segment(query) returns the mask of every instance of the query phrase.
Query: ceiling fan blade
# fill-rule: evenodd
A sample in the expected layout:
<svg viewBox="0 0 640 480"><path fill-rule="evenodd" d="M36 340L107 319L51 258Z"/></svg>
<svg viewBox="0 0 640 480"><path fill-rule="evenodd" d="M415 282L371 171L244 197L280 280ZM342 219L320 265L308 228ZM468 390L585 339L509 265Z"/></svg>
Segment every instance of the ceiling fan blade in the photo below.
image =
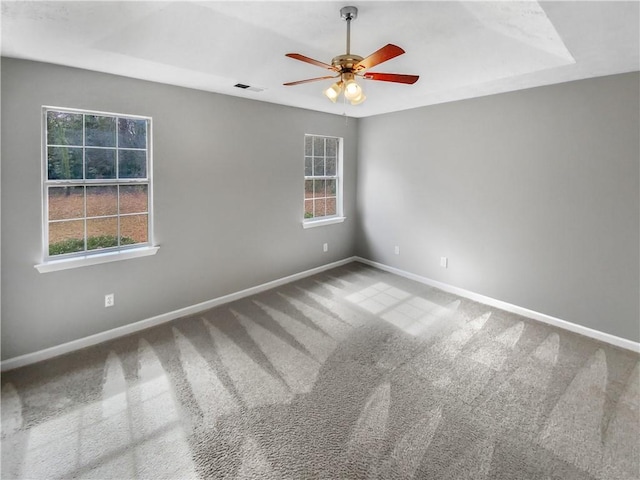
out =
<svg viewBox="0 0 640 480"><path fill-rule="evenodd" d="M284 56L315 65L324 68L335 71L339 71L336 67L300 54L296 53L289 53Z"/></svg>
<svg viewBox="0 0 640 480"><path fill-rule="evenodd" d="M405 53L404 49L392 44L388 44L362 60L353 69L357 71L370 68Z"/></svg>
<svg viewBox="0 0 640 480"><path fill-rule="evenodd" d="M414 84L420 77L416 75L402 74L385 73L367 72L362 75L365 79L372 80L391 82L409 84Z"/></svg>
<svg viewBox="0 0 640 480"><path fill-rule="evenodd" d="M322 80L336 78L340 75L336 76L326 76L308 79L297 81L282 84L285 86L293 86Z"/></svg>

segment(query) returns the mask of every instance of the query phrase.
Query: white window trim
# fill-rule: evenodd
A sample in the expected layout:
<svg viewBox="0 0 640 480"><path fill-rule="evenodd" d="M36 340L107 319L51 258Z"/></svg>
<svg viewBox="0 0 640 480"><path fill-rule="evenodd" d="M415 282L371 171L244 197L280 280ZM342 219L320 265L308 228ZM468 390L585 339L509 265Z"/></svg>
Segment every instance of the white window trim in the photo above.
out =
<svg viewBox="0 0 640 480"><path fill-rule="evenodd" d="M158 252L160 246L144 246L146 247L134 248L126 250L104 252L56 260L50 260L33 266L41 273L46 273L63 270L118 261L154 255Z"/></svg>
<svg viewBox="0 0 640 480"><path fill-rule="evenodd" d="M335 137L330 135L316 134L305 134L305 136L315 136L331 138L338 138L338 159L337 179L338 186L336 200L337 198L337 215L304 219L304 205L303 208L303 214L302 227L305 229L335 224L344 222L345 218L343 210L343 174L344 152L343 147L344 139L341 137ZM307 176L306 175L302 177L306 180Z"/></svg>
<svg viewBox="0 0 640 480"><path fill-rule="evenodd" d="M42 140L41 176L42 214L42 262L33 266L41 273L45 273L141 257L155 255L160 247L153 245L153 133L152 118L146 116L61 107L44 105L42 109L42 124L41 128ZM148 207L148 242L144 244L131 246L122 246L105 250L101 249L89 252L82 252L78 254L61 256L48 256L48 195L47 144L46 131L47 125L46 114L47 110L53 110L84 114L89 114L143 119L148 121L147 140L147 158ZM81 185L96 183L103 183L85 180ZM130 183L125 179L121 184Z"/></svg>
<svg viewBox="0 0 640 480"><path fill-rule="evenodd" d="M334 216L322 218L318 220L307 220L302 223L303 228L305 229L323 226L333 224L341 223L345 221L346 217L341 216L339 217Z"/></svg>

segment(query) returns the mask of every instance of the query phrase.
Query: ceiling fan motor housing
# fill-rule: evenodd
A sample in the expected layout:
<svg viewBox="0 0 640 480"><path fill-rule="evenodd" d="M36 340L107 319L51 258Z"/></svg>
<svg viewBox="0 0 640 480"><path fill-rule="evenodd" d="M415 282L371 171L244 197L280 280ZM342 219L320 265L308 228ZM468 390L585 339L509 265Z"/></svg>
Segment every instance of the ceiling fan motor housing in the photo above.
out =
<svg viewBox="0 0 640 480"><path fill-rule="evenodd" d="M337 56L332 59L332 66L339 68L341 72L350 72L354 71L355 67L359 62L363 60L363 57L353 54L346 54Z"/></svg>

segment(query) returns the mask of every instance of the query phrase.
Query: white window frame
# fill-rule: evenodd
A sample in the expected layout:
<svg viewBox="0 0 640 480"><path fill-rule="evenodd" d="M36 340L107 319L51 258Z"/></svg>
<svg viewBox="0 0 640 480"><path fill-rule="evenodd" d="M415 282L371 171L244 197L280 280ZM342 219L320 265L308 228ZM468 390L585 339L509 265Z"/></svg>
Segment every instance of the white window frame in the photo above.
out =
<svg viewBox="0 0 640 480"><path fill-rule="evenodd" d="M309 218L304 218L305 208L305 201L308 200L305 195L305 189L303 188L303 202L302 204L303 220L302 224L303 228L309 228L338 223L342 223L345 219L343 211L343 162L344 154L343 143L344 141L342 137L337 137L329 135L313 134L305 134L304 137L303 149L304 155L303 169L304 177L303 187L307 180L319 179L330 180L336 179L336 214L330 216L326 216ZM307 137L316 138L329 138L337 140L336 172L336 176L318 175L307 175L304 170L307 157L305 147ZM313 149L311 157L313 159L314 155ZM325 158L326 163L326 155L323 155ZM312 141L312 149L314 143Z"/></svg>
<svg viewBox="0 0 640 480"><path fill-rule="evenodd" d="M42 191L42 262L34 266L41 273L103 263L157 254L159 247L153 245L153 133L152 118L146 116L61 107L49 106L42 106ZM103 179L89 179L49 180L48 175L48 142L47 113L50 111L64 112L83 115L83 131L82 138L83 158L83 178L85 167L84 157L86 148L94 148L85 146L86 141L84 115L93 115L140 120L145 120L147 124L146 141L147 172L145 178L125 178ZM128 185L147 185L148 204L147 209L147 242L130 245L119 245L114 247L86 250L87 230L86 222L88 218L101 218L99 217L86 217L86 202L84 215L78 219L84 220L84 233L85 249L79 252L56 255L49 255L49 201L48 188L66 186L73 187L102 186L126 186ZM115 216L118 220L118 239L120 236L120 218L128 214L122 214L118 211ZM111 148L118 150L118 136L116 132L116 146ZM118 167L117 154L116 156L116 172Z"/></svg>

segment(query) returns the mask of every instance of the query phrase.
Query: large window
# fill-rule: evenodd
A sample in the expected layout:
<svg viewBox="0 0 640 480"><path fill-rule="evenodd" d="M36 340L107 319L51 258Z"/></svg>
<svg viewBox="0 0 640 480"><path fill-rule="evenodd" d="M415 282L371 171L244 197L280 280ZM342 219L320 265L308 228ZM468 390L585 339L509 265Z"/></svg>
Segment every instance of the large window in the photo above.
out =
<svg viewBox="0 0 640 480"><path fill-rule="evenodd" d="M336 219L342 217L341 173L342 169L341 158L342 147L340 138L314 135L305 135L305 162L304 217L305 224L318 223L322 220Z"/></svg>
<svg viewBox="0 0 640 480"><path fill-rule="evenodd" d="M151 244L151 118L49 107L43 107L43 164L44 260L51 260L84 256L111 251L119 251Z"/></svg>

